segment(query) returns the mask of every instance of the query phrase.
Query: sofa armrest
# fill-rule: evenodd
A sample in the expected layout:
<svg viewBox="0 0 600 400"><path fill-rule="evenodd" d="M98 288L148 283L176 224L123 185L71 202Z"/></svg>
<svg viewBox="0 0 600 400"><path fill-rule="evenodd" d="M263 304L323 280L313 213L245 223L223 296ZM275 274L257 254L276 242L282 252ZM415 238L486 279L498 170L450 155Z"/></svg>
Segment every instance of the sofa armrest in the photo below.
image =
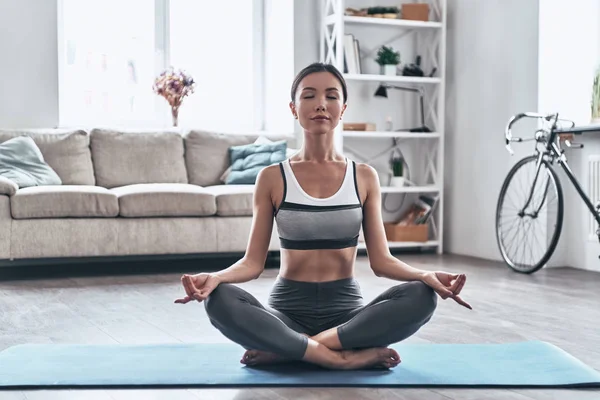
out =
<svg viewBox="0 0 600 400"><path fill-rule="evenodd" d="M11 245L12 218L10 208L10 198L8 195L0 194L0 260L6 259L10 259L11 255L10 253Z"/></svg>
<svg viewBox="0 0 600 400"><path fill-rule="evenodd" d="M15 194L18 189L18 185L13 181L7 178L0 176L0 195L6 195L11 196Z"/></svg>

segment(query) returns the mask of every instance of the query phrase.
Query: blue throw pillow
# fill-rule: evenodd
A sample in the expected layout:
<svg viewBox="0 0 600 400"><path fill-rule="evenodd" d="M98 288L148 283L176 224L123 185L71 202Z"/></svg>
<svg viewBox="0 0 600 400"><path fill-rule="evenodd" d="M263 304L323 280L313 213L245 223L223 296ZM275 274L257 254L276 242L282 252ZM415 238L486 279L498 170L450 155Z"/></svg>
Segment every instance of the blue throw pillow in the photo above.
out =
<svg viewBox="0 0 600 400"><path fill-rule="evenodd" d="M17 184L19 188L23 188L32 186L53 185L61 185L62 181L55 171L46 163L40 150L31 137L25 136L19 136L8 140L0 144L0 175L11 180Z"/></svg>
<svg viewBox="0 0 600 400"><path fill-rule="evenodd" d="M262 144L252 144L229 147L229 153L231 170L225 182L227 184L255 184L259 172L264 168L270 165L278 163L286 159L287 142L284 140L275 142Z"/></svg>

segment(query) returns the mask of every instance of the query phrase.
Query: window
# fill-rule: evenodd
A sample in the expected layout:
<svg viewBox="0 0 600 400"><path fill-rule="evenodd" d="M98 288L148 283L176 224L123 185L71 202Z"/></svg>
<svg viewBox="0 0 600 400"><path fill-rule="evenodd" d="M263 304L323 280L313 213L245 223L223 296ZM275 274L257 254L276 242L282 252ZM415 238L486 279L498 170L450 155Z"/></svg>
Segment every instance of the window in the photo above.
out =
<svg viewBox="0 0 600 400"><path fill-rule="evenodd" d="M225 8L222 3L193 0L85 0L59 0L59 125L86 127L107 126L145 128L164 128L171 125L168 103L151 90L155 77L168 66L184 69L192 75L196 83L195 93L185 99L179 114L180 127L238 132L273 129L293 131L293 119L271 115L277 110L287 112L287 103L274 105L275 100L283 99L293 75L293 0L230 0Z"/></svg>
<svg viewBox="0 0 600 400"><path fill-rule="evenodd" d="M193 126L201 125L208 129L221 129L225 123L229 129L238 131L258 129L262 123L260 114L262 109L257 81L260 76L262 57L260 29L255 28L263 25L259 15L255 15L255 0L230 0L225 3L213 1L183 0L171 0L169 28L170 34L170 64L178 68L183 68L191 74L196 82L196 89L194 94L184 100L180 113L180 120Z"/></svg>
<svg viewBox="0 0 600 400"><path fill-rule="evenodd" d="M146 0L106 0L98 1L62 0L60 17L61 38L59 35L59 121L62 126L81 125L131 125L151 122L154 111L154 100L148 93L148 83L152 81L155 72L154 53L154 6Z"/></svg>

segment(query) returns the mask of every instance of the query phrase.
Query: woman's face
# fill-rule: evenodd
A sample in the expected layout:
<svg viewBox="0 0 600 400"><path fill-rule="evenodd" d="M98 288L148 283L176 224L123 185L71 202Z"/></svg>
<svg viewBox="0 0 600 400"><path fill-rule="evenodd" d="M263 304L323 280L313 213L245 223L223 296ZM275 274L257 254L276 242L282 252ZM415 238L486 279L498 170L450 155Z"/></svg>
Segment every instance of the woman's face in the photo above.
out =
<svg viewBox="0 0 600 400"><path fill-rule="evenodd" d="M290 102L290 107L295 118L299 120L300 125L308 132L315 134L325 134L332 131L338 124L346 107L343 101L343 97L342 86L336 77L332 74L328 72L313 73L303 78L297 89L295 102Z"/></svg>

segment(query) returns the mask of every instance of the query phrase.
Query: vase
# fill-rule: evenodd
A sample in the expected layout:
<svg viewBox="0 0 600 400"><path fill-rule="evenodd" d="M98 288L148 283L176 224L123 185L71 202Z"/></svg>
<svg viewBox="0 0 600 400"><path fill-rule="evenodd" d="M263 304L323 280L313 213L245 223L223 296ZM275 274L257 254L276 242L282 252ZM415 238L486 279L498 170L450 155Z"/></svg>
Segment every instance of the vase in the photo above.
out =
<svg viewBox="0 0 600 400"><path fill-rule="evenodd" d="M393 187L404 187L405 179L403 176L397 177L399 176L394 176L391 179L391 183L389 184Z"/></svg>
<svg viewBox="0 0 600 400"><path fill-rule="evenodd" d="M173 126L176 127L178 126L178 119L179 107L172 107L171 110Z"/></svg>
<svg viewBox="0 0 600 400"><path fill-rule="evenodd" d="M383 75L390 76L396 76L397 74L397 65L393 64L387 64L381 66L382 72Z"/></svg>

